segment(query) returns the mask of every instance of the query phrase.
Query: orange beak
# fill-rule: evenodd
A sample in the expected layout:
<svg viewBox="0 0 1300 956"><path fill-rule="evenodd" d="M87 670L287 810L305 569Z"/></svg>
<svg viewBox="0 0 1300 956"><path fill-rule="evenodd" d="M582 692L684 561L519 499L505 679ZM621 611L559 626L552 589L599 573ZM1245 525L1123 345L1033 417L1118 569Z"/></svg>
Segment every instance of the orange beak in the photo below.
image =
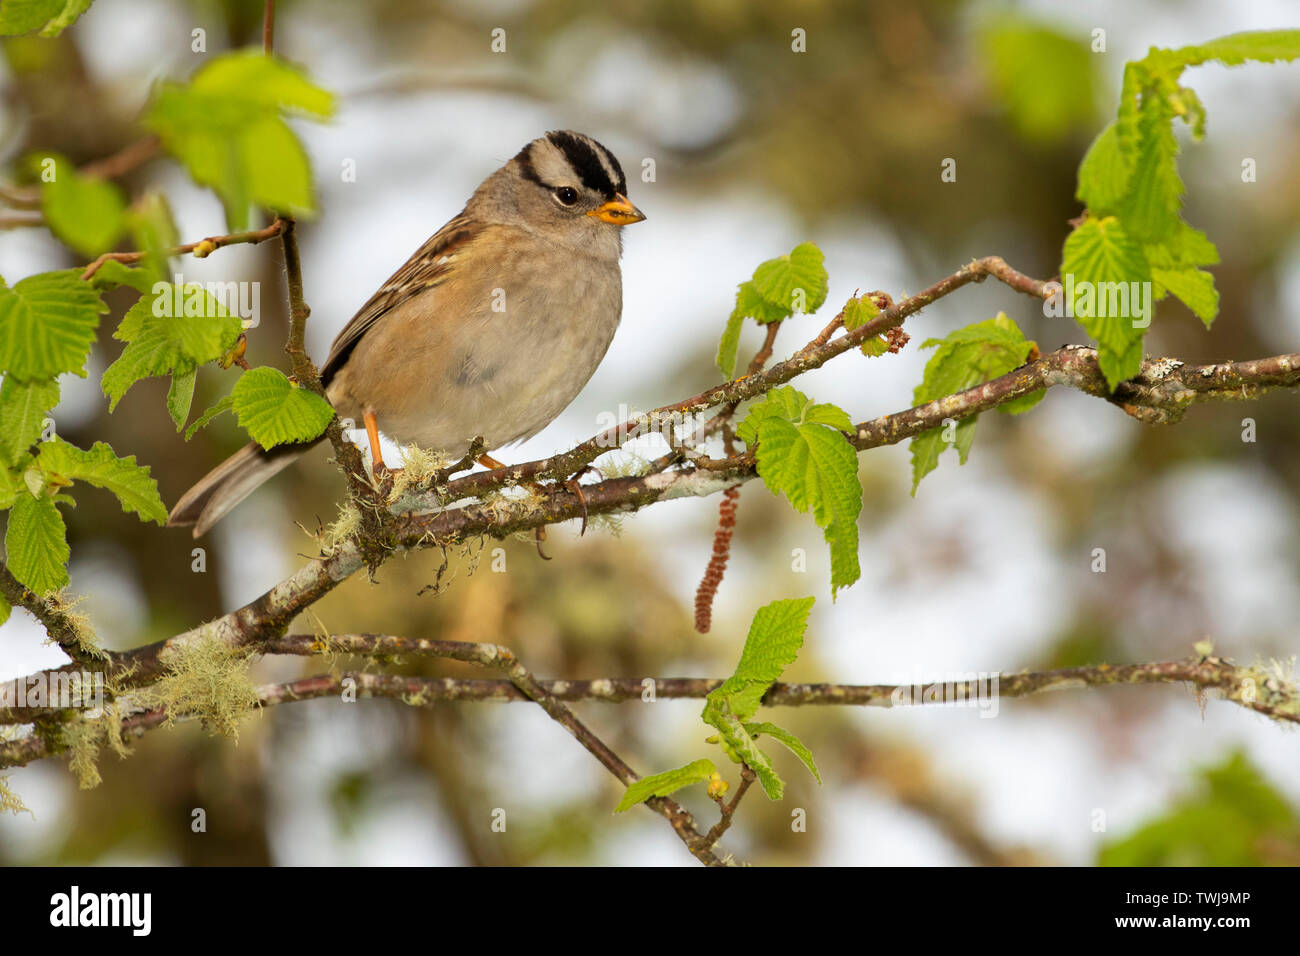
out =
<svg viewBox="0 0 1300 956"><path fill-rule="evenodd" d="M622 195L618 193L615 198L588 212L587 215L597 218L607 223L623 226L645 220L646 216Z"/></svg>

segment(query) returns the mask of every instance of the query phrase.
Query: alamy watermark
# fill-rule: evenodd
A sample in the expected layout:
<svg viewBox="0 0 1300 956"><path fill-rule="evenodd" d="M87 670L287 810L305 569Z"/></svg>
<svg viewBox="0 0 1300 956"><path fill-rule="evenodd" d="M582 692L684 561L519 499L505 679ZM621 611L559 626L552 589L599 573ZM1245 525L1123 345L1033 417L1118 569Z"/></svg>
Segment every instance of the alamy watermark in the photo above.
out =
<svg viewBox="0 0 1300 956"><path fill-rule="evenodd" d="M176 273L173 282L159 281L154 284L152 310L154 317L216 317L224 315L236 315L241 318L244 328L256 328L260 321L260 281L239 281L196 283L185 283L183 275Z"/></svg>
<svg viewBox="0 0 1300 956"><path fill-rule="evenodd" d="M892 706L904 706L945 704L951 706L977 708L981 718L996 717L998 710L1000 672L972 672L954 674L942 680L927 683L922 682L896 687L891 693Z"/></svg>
<svg viewBox="0 0 1300 956"><path fill-rule="evenodd" d="M1045 287L1051 294L1043 301L1044 316L1079 318L1116 318L1131 319L1133 328L1148 328L1152 317L1152 285L1151 281L1105 282L1076 281L1073 274L1067 273L1061 282L1048 282Z"/></svg>
<svg viewBox="0 0 1300 956"><path fill-rule="evenodd" d="M0 708L82 708L93 711L103 711L104 677L103 672L75 671L48 671L0 683Z"/></svg>

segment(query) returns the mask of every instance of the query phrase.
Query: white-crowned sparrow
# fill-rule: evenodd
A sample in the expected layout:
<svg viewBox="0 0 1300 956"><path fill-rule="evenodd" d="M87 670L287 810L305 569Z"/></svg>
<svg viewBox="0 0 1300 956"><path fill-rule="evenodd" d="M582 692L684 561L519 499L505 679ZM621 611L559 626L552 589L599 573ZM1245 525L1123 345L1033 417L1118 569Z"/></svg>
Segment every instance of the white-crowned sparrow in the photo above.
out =
<svg viewBox="0 0 1300 956"><path fill-rule="evenodd" d="M490 450L531 437L560 414L580 392L606 353L621 318L620 227L646 218L626 198L626 180L617 158L588 135L557 130L535 140L480 185L462 212L436 232L361 308L336 338L321 372L329 400L341 417L366 422L373 458L380 463L377 427L400 443L440 451L453 460L463 457L475 436ZM266 480L295 461L310 445L281 445L268 453L252 442L211 471L183 496L169 515L169 526L194 526L194 537L201 535Z"/></svg>

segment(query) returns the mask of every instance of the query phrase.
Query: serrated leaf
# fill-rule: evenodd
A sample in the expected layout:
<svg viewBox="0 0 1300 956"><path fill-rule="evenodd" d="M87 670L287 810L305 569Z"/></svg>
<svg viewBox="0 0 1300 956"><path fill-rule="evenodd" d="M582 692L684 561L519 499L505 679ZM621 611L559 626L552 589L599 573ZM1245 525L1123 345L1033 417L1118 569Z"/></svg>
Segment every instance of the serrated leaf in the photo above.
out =
<svg viewBox="0 0 1300 956"><path fill-rule="evenodd" d="M913 399L915 407L949 396L1003 375L1023 365L1036 348L1036 343L1026 338L1015 322L1001 312L993 319L975 323L956 330L943 339L928 339L921 348L937 348L927 364L922 381L914 391ZM964 464L972 446L977 415L958 421L951 433L951 442L945 440L945 426L937 426L912 438L910 445L913 478L912 492L915 496L921 480L937 466L940 454L949 447L956 447L960 463ZM1040 390L1017 400L1022 411L1041 399L1044 392Z"/></svg>
<svg viewBox="0 0 1300 956"><path fill-rule="evenodd" d="M621 813L653 797L668 796L680 789L709 779L718 770L713 762L707 759L700 759L682 767L640 779L629 785L614 812Z"/></svg>
<svg viewBox="0 0 1300 956"><path fill-rule="evenodd" d="M1155 295L1158 299L1167 290L1183 301L1194 314L1209 328L1218 314L1219 298L1213 275L1203 270L1190 268L1181 270L1153 269L1152 276L1156 286Z"/></svg>
<svg viewBox="0 0 1300 956"><path fill-rule="evenodd" d="M1076 196L1097 216L1115 213L1127 192L1128 182L1131 172L1131 163L1126 163L1121 152L1116 124L1111 123L1095 139L1080 164Z"/></svg>
<svg viewBox="0 0 1300 956"><path fill-rule="evenodd" d="M1069 303L1073 316L1097 343L1099 364L1112 389L1120 382L1138 373L1142 359L1142 340L1151 315L1140 316L1131 301L1131 291L1152 279L1142 246L1128 235L1120 221L1114 217L1088 219L1072 232L1065 242L1060 275L1073 287L1073 302Z"/></svg>
<svg viewBox="0 0 1300 956"><path fill-rule="evenodd" d="M203 412L185 431L185 440L189 441L197 431L207 426L210 422L221 414L233 410L233 395L228 395Z"/></svg>
<svg viewBox="0 0 1300 956"><path fill-rule="evenodd" d="M9 570L20 583L39 596L44 597L68 585L67 563L69 552L64 521L55 503L49 497L20 493L10 512L5 537L6 559Z"/></svg>
<svg viewBox="0 0 1300 956"><path fill-rule="evenodd" d="M756 738L760 735L765 734L780 742L784 745L801 760L820 785L823 782L812 754L808 747L791 732L774 724L765 722L745 723L745 729L751 736Z"/></svg>
<svg viewBox="0 0 1300 956"><path fill-rule="evenodd" d="M40 439L46 414L59 402L59 386L56 380L36 381L24 383L11 376L6 376L0 387L0 462L15 465L26 454L28 449Z"/></svg>
<svg viewBox="0 0 1300 956"><path fill-rule="evenodd" d="M134 455L119 459L108 444L98 441L87 451L57 438L41 444L35 463L48 478L55 476L85 482L108 491L118 498L124 512L137 514L141 519L165 525L167 510L160 497L149 467L137 465Z"/></svg>
<svg viewBox="0 0 1300 956"><path fill-rule="evenodd" d="M824 255L816 245L806 241L795 247L791 253L764 262L755 270L752 282L755 289L769 305L791 310L789 314L797 312L806 314L814 312L825 302L828 286L828 278L824 265Z"/></svg>
<svg viewBox="0 0 1300 956"><path fill-rule="evenodd" d="M321 435L334 417L334 410L324 399L294 384L279 369L260 367L244 372L232 392L233 408L239 424L266 450L281 444L312 441Z"/></svg>
<svg viewBox="0 0 1300 956"><path fill-rule="evenodd" d="M183 377L192 373L197 366L219 358L234 345L242 329L240 317L228 314L219 301L198 284L188 284L181 290L178 310L176 285L160 282L151 293L143 296L129 309L113 336L128 343L121 355L104 373L101 384L104 392L110 399L110 412L133 384L147 377L175 373Z"/></svg>
<svg viewBox="0 0 1300 956"><path fill-rule="evenodd" d="M85 378L85 362L95 337L100 314L107 311L96 289L81 280L79 270L64 270L28 276L10 288L0 285L0 369L24 381L51 379L65 372L74 372Z"/></svg>
<svg viewBox="0 0 1300 956"><path fill-rule="evenodd" d="M1288 61L1300 58L1300 30L1247 31L1221 37L1203 44L1184 47L1173 51L1173 57L1187 66L1197 65L1214 59L1228 66L1241 65L1249 61L1264 62Z"/></svg>
<svg viewBox="0 0 1300 956"><path fill-rule="evenodd" d="M162 84L146 114L145 122L159 134L166 148L186 165L195 181L213 188L223 200L231 230L248 228L250 203L297 215L313 211L311 175L306 155L298 139L282 119L286 111L324 119L334 111L333 95L311 83L301 71L254 48L219 56L199 69L188 84Z"/></svg>
<svg viewBox="0 0 1300 956"><path fill-rule="evenodd" d="M743 721L750 719L757 710L763 694L795 659L802 644L809 614L815 598L776 600L759 609L755 614L734 674L707 696L712 701L728 700L731 714Z"/></svg>
<svg viewBox="0 0 1300 956"><path fill-rule="evenodd" d="M1178 173L1176 161L1178 146L1171 127L1173 111L1165 98L1149 94L1143 100L1140 110L1137 130L1138 134L1131 164L1132 170L1128 180L1127 190L1116 211L1121 218L1128 235L1140 243L1160 243L1175 230L1180 219L1184 186Z"/></svg>
<svg viewBox="0 0 1300 956"><path fill-rule="evenodd" d="M842 433L854 427L847 413L830 404L817 405L796 389L788 386L770 391L764 401L753 406L736 433L750 448L756 446L757 471L772 494L784 494L798 512L811 511L830 548L832 593L855 582L859 576L857 519L863 502L856 451Z"/></svg>
<svg viewBox="0 0 1300 956"><path fill-rule="evenodd" d="M111 182L80 174L72 162L62 156L54 156L53 179L41 182L41 205L44 218L55 235L73 249L88 257L93 257L113 248L125 231L125 200L120 189Z"/></svg>

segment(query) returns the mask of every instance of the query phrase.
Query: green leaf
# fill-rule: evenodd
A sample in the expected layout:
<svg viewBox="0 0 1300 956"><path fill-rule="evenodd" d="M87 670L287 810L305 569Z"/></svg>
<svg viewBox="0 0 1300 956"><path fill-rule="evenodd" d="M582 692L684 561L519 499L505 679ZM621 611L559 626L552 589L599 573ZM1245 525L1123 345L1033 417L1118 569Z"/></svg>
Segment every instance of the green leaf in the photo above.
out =
<svg viewBox="0 0 1300 956"><path fill-rule="evenodd" d="M1171 126L1173 111L1167 100L1150 94L1144 98L1139 115L1137 131L1138 135L1127 191L1117 209L1127 234L1142 243L1160 243L1173 232L1181 220L1182 197L1185 189L1177 170L1176 159L1178 148Z"/></svg>
<svg viewBox="0 0 1300 956"><path fill-rule="evenodd" d="M118 459L110 445L98 441L88 450L81 449L58 438L41 444L35 463L47 477L47 483L58 477L84 482L109 491L117 497L124 512L137 514L141 519L165 525L167 510L160 497L149 467L137 465L134 455Z"/></svg>
<svg viewBox="0 0 1300 956"><path fill-rule="evenodd" d="M1095 139L1081 162L1078 174L1078 186L1076 195L1097 217L1115 213L1127 192L1129 178L1131 174L1131 164L1126 162L1121 151L1116 124L1111 123Z"/></svg>
<svg viewBox="0 0 1300 956"><path fill-rule="evenodd" d="M744 764L754 772L767 797L771 800L778 800L783 796L784 784L768 756L759 748L741 720L730 710L728 699L707 702L703 715L704 721L719 730L720 743L724 751L733 762Z"/></svg>
<svg viewBox="0 0 1300 956"><path fill-rule="evenodd" d="M5 539L8 568L18 581L37 595L43 597L68 585L67 563L69 552L64 521L55 503L49 497L20 493L10 513Z"/></svg>
<svg viewBox="0 0 1300 956"><path fill-rule="evenodd" d="M7 599L2 595L0 595L0 626L6 623L10 616L12 607Z"/></svg>
<svg viewBox="0 0 1300 956"><path fill-rule="evenodd" d="M740 659L733 675L707 696L711 702L728 701L731 713L743 722L749 720L757 710L763 694L781 675L786 667L794 661L802 644L809 614L815 598L776 600L759 609L754 616Z"/></svg>
<svg viewBox="0 0 1300 956"><path fill-rule="evenodd" d="M39 441L47 413L59 402L59 386L56 380L36 381L24 383L11 376L6 376L0 387L0 461L15 466L32 445Z"/></svg>
<svg viewBox="0 0 1300 956"><path fill-rule="evenodd" d="M152 191L133 204L127 214L127 220L131 233L134 247L147 253L141 261L141 270L152 282L168 282L172 280L169 251L179 244L178 234L168 202L162 194ZM146 286L141 292L149 291Z"/></svg>
<svg viewBox="0 0 1300 956"><path fill-rule="evenodd" d="M185 371L177 371L172 377L166 400L168 411L176 425L178 433L183 429L191 408L194 392L197 372L196 368Z"/></svg>
<svg viewBox="0 0 1300 956"><path fill-rule="evenodd" d="M142 296L128 311L114 334L115 338L128 343L121 355L104 373L101 384L104 392L110 399L110 412L133 384L148 377L173 373L183 378L191 375L197 366L220 357L235 344L242 329L240 317L229 314L219 301L197 283L187 284L179 292L176 285L159 282L154 293ZM172 396L169 392L169 410L172 405Z"/></svg>
<svg viewBox="0 0 1300 956"><path fill-rule="evenodd" d="M57 37L61 32L76 21L84 13L90 8L93 0L63 0L58 5L62 8L42 29L39 35L45 38Z"/></svg>
<svg viewBox="0 0 1300 956"><path fill-rule="evenodd" d="M1194 314L1203 321L1207 328L1211 326L1218 312L1219 296L1214 284L1214 277L1209 273L1200 269L1189 268L1181 270L1152 269L1152 276L1156 286L1154 294L1158 299L1167 290L1183 301Z"/></svg>
<svg viewBox="0 0 1300 956"><path fill-rule="evenodd" d="M187 166L195 181L213 188L223 200L231 230L248 228L250 203L301 216L313 209L311 175L306 153L282 117L288 111L324 119L334 112L334 99L328 92L313 85L301 71L254 48L217 57L199 69L188 84L163 83L145 117L146 124L158 133L167 149Z"/></svg>
<svg viewBox="0 0 1300 956"><path fill-rule="evenodd" d="M1037 143L1054 143L1066 138L1075 127L1088 125L1096 114L1097 58L1076 34L1066 34L1046 25L1002 11L977 35L981 58L994 95L1006 111L1013 125L1024 139Z"/></svg>
<svg viewBox="0 0 1300 956"><path fill-rule="evenodd" d="M713 762L707 759L700 759L682 767L640 779L629 785L614 812L621 813L653 797L667 796L687 786L707 780L718 770Z"/></svg>
<svg viewBox="0 0 1300 956"><path fill-rule="evenodd" d="M921 348L937 347L927 364L921 384L914 390L914 405L919 406L954 394L1001 376L1023 365L1036 348L1036 344L1026 338L1013 320L1001 313L993 319L979 322L956 330L943 339L928 339ZM960 463L964 464L972 446L977 415L958 422L952 432L952 442L944 441L944 426L938 426L913 437L910 443L913 477L912 494L915 495L921 480L937 466L940 454L950 446L957 449ZM1026 410L1042 398L1043 391L1039 390L1012 403L1016 412Z"/></svg>
<svg viewBox="0 0 1300 956"><path fill-rule="evenodd" d="M841 432L853 430L852 422L847 413L831 404L815 404L798 390L788 386L770 391L763 402L755 404L737 429L737 435L751 448L756 445L757 471L773 494L784 494L798 512L811 511L830 548L832 593L855 582L859 576L857 519L863 503L856 451Z"/></svg>
<svg viewBox="0 0 1300 956"><path fill-rule="evenodd" d="M12 507L20 493L26 493L26 488L21 476L5 468L0 466L0 511Z"/></svg>
<svg viewBox="0 0 1300 956"><path fill-rule="evenodd" d="M1174 800L1166 811L1126 836L1111 840L1100 850L1098 865L1150 867L1189 866L1212 867L1281 866L1294 865L1294 847L1300 844L1300 821L1286 799L1240 750L1218 766L1199 770L1196 790Z"/></svg>
<svg viewBox="0 0 1300 956"><path fill-rule="evenodd" d="M0 4L0 35L13 36L28 33L42 27L54 17L58 16L64 5L64 0L3 0Z"/></svg>
<svg viewBox="0 0 1300 956"><path fill-rule="evenodd" d="M756 738L763 733L772 737L780 742L793 752L804 764L820 785L821 777L810 749L792 733L772 723L761 722L745 723L745 731Z"/></svg>
<svg viewBox="0 0 1300 956"><path fill-rule="evenodd" d="M814 312L824 303L827 293L828 279L821 250L810 241L797 246L791 253L764 262L755 270L752 281L753 289L771 306L785 310L787 316L796 312L807 314Z"/></svg>
<svg viewBox="0 0 1300 956"><path fill-rule="evenodd" d="M1142 307L1134 308L1131 298L1132 290L1151 280L1150 268L1141 245L1129 236L1118 218L1106 217L1101 219L1088 219L1072 232L1065 242L1061 272L1062 277L1073 290L1073 301L1068 304L1076 320L1098 344L1099 364L1111 388L1140 371L1143 352L1142 340L1151 315L1141 315Z"/></svg>
<svg viewBox="0 0 1300 956"><path fill-rule="evenodd" d="M100 314L106 311L98 292L88 283L80 280L80 270L64 270L29 276L10 288L0 285L0 368L22 380L47 380L67 371L85 377L84 364L94 340Z"/></svg>
<svg viewBox="0 0 1300 956"><path fill-rule="evenodd" d="M112 249L125 231L124 215L126 204L120 189L111 182L80 174L72 162L61 156L53 156L54 179L42 182L41 201L44 218L56 236L76 251L88 257L93 257Z"/></svg>
<svg viewBox="0 0 1300 956"><path fill-rule="evenodd" d="M1192 66L1215 60L1230 66L1242 65L1248 61L1265 62L1287 61L1300 58L1300 30L1284 30L1250 31L1227 35L1204 44L1184 47L1173 51L1173 58L1185 66Z"/></svg>
<svg viewBox="0 0 1300 956"><path fill-rule="evenodd" d="M312 441L321 435L335 415L332 407L322 398L292 382L279 370L268 367L260 367L244 372L232 391L233 408L239 424L266 450L281 444Z"/></svg>
<svg viewBox="0 0 1300 956"><path fill-rule="evenodd" d="M185 440L189 441L197 431L205 427L214 419L221 414L232 410L234 400L232 395L228 395L203 412L185 431Z"/></svg>
<svg viewBox="0 0 1300 956"><path fill-rule="evenodd" d="M110 259L104 262L91 277L91 284L97 289L105 289L126 286L133 288L142 294L149 294L154 284L155 280L149 272L143 269L130 267L119 261Z"/></svg>
<svg viewBox="0 0 1300 956"><path fill-rule="evenodd" d="M728 381L734 377L738 351L740 336L745 316L734 310L728 320L721 339L715 363Z"/></svg>

